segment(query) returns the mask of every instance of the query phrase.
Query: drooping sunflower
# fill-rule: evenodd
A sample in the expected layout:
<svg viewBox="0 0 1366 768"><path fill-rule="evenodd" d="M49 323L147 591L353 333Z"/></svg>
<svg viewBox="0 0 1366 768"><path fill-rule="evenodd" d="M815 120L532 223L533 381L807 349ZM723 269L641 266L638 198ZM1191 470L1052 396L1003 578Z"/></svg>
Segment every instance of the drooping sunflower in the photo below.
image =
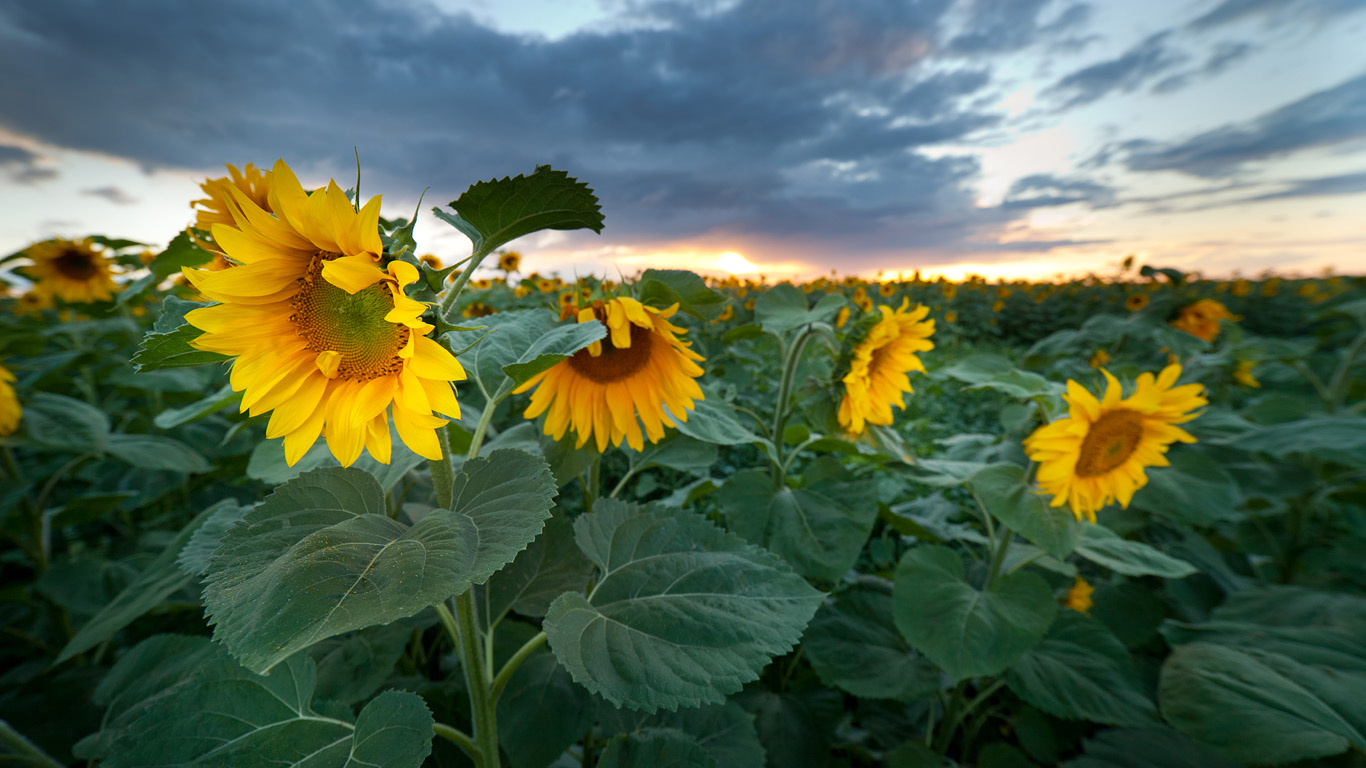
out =
<svg viewBox="0 0 1366 768"><path fill-rule="evenodd" d="M887 306L877 307L883 316L854 348L849 371L843 379L845 390L838 412L838 424L854 436L863 433L867 425L891 425L893 418L892 405L904 409L903 393L913 391L906 372L926 370L915 353L934 349L929 338L935 331L935 320L926 318L929 308L920 304L908 311L909 299L904 299L896 312Z"/></svg>
<svg viewBox="0 0 1366 768"><path fill-rule="evenodd" d="M704 373L698 363L704 359L690 348L691 344L678 337L687 331L668 322L677 310L677 305L660 311L627 296L593 301L587 306L567 308L564 317L575 316L578 323L603 322L610 335L537 375L513 391L519 393L535 388L524 417L532 420L545 413L544 433L560 440L571 428L577 437L576 446L581 448L592 438L599 453L626 440L633 450L643 450L645 437L653 443L664 437L664 425L677 426L704 396L695 379Z"/></svg>
<svg viewBox="0 0 1366 768"><path fill-rule="evenodd" d="M1183 308L1176 319L1171 322L1173 326L1207 342L1212 342L1219 334L1221 328L1220 321L1225 320L1235 321L1241 318L1231 313L1221 302L1210 299L1202 299Z"/></svg>
<svg viewBox="0 0 1366 768"><path fill-rule="evenodd" d="M59 238L32 245L24 254L35 262L22 270L37 281L33 291L46 299L57 298L70 303L89 303L112 300L116 285L113 279L113 261L88 238L77 241Z"/></svg>
<svg viewBox="0 0 1366 768"><path fill-rule="evenodd" d="M271 172L258 169L251 163L247 163L240 172L234 165L226 164L230 176L205 180L200 186L207 198L191 201L190 205L195 211L195 223L187 229L193 241L201 248L220 254L223 248L198 236L197 232L212 234L212 226L220 224L233 228L237 227L231 211L232 206L230 188L235 188L247 196L255 205L268 213L275 213L270 202L270 192L272 185Z"/></svg>
<svg viewBox="0 0 1366 768"><path fill-rule="evenodd" d="M1050 506L1069 504L1075 517L1095 523L1097 511L1115 499L1126 509L1134 493L1148 482L1144 467L1169 465L1164 453L1173 442L1195 443L1195 438L1176 425L1190 421L1207 402L1201 384L1175 385L1181 374L1180 365L1169 365L1156 376L1145 372L1138 377L1133 395L1123 399L1119 382L1103 368L1108 388L1100 401L1078 382L1069 380L1064 398L1069 406L1069 415L1037 429L1023 442L1028 458L1039 463L1037 479L1042 491L1053 496Z"/></svg>
<svg viewBox="0 0 1366 768"><path fill-rule="evenodd" d="M22 409L13 385L15 375L0 364L0 437L12 434L17 430L22 414Z"/></svg>
<svg viewBox="0 0 1366 768"><path fill-rule="evenodd" d="M192 343L196 348L235 356L230 382L235 391L245 391L241 409L255 415L272 411L266 437L283 437L287 463L294 465L322 434L335 458L348 467L364 448L379 462L388 463L391 451L389 415L404 443L421 456L438 460L442 454L435 430L447 423L433 412L459 418L459 407L450 382L466 378L462 367L452 354L427 335L434 328L420 319L426 305L407 297L404 288L420 279L417 268L399 260L380 268L382 245L378 230L380 198L375 196L357 213L335 181L309 195L283 160L275 163L269 200L274 216L236 187L228 188L233 225L215 224L211 234L238 266L220 271L184 269L184 274L205 297L220 303L188 313L187 322L206 332Z"/></svg>

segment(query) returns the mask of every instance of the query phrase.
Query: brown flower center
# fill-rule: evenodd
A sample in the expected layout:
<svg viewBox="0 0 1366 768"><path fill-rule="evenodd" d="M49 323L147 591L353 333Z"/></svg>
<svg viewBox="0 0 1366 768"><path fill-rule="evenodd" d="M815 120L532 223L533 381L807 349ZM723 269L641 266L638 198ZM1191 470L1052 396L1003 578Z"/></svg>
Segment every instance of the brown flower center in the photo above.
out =
<svg viewBox="0 0 1366 768"><path fill-rule="evenodd" d="M654 332L630 322L630 347L618 348L612 345L610 335L601 341L602 350L600 355L594 358L586 348L577 352L567 360L571 368L577 373L595 383L604 384L625 379L639 371L649 362L651 355L651 346L654 342Z"/></svg>
<svg viewBox="0 0 1366 768"><path fill-rule="evenodd" d="M96 256L83 250L72 248L66 250L59 256L52 261L56 269L62 276L72 280L81 281L87 281L96 276L99 270L94 260Z"/></svg>
<svg viewBox="0 0 1366 768"><path fill-rule="evenodd" d="M341 254L319 252L313 259L305 276L299 280L300 288L291 301L292 313L290 317L310 350L315 352L334 351L341 355L337 377L365 381L399 372L403 365L398 353L408 341L408 327L383 319L395 307L390 285L382 281L352 294L330 283L321 276L322 265Z"/></svg>
<svg viewBox="0 0 1366 768"><path fill-rule="evenodd" d="M1090 428L1080 448L1080 454L1075 467L1075 473L1082 477L1095 477L1106 473L1123 464L1135 451L1143 436L1143 415L1125 408L1104 413Z"/></svg>

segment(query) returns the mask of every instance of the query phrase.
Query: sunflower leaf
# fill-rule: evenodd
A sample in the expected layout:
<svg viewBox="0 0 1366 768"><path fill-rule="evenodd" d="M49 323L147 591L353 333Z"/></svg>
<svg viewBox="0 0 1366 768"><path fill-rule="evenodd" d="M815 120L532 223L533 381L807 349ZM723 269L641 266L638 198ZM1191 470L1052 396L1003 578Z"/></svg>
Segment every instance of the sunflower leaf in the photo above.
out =
<svg viewBox="0 0 1366 768"><path fill-rule="evenodd" d="M189 344L203 334L202 330L191 325L184 324L172 331L164 333L151 332L146 335L139 344L139 350L131 359L135 372L139 373L169 368L196 366L225 361L231 358L222 354L196 349Z"/></svg>
<svg viewBox="0 0 1366 768"><path fill-rule="evenodd" d="M652 768L663 765L679 768L716 768L719 764L702 746L695 737L673 728L647 728L636 732L618 734L609 741L597 764L601 768Z"/></svg>
<svg viewBox="0 0 1366 768"><path fill-rule="evenodd" d="M775 556L724 531L701 516L681 510L600 500L592 512L576 518L574 525L578 546L598 567L601 574L590 597L570 591L552 601L543 625L553 652L577 682L618 706L649 711L720 702L753 679L773 657L793 648L822 597Z"/></svg>
<svg viewBox="0 0 1366 768"><path fill-rule="evenodd" d="M703 319L714 319L724 310L725 296L707 286L703 279L692 271L648 269L642 275L636 285L637 297L640 302L663 310L676 304L682 312Z"/></svg>
<svg viewBox="0 0 1366 768"><path fill-rule="evenodd" d="M592 190L563 171L552 170L549 166L539 166L532 175L477 182L448 205L456 211L454 215L434 207L435 214L470 238L476 253L487 253L522 236L546 229L569 230L588 228L600 234L604 222L598 201Z"/></svg>
<svg viewBox="0 0 1366 768"><path fill-rule="evenodd" d="M1062 507L1051 507L1027 485L1023 469L1014 464L993 464L976 473L970 480L971 485L991 514L1005 525L1051 555L1060 559L1065 558L1075 550L1082 534L1082 528L1071 513Z"/></svg>
<svg viewBox="0 0 1366 768"><path fill-rule="evenodd" d="M930 695L941 688L942 676L937 667L912 649L894 625L892 596L885 592L867 588L856 588L841 593L823 606L813 619L803 638L803 645L814 669L822 681L861 698L876 698L910 701Z"/></svg>
<svg viewBox="0 0 1366 768"><path fill-rule="evenodd" d="M607 331L603 323L562 323L548 310L533 309L492 315L485 318L486 329L449 332L444 338L448 345L458 348L480 342L461 357L465 366L480 387L494 403L513 388L598 340L605 338Z"/></svg>
<svg viewBox="0 0 1366 768"><path fill-rule="evenodd" d="M1196 568L1186 561L1172 557L1144 543L1124 539L1108 528L1097 524L1085 526L1083 536L1076 546L1076 554L1119 573L1131 576L1153 575L1168 578L1183 578L1196 572Z"/></svg>

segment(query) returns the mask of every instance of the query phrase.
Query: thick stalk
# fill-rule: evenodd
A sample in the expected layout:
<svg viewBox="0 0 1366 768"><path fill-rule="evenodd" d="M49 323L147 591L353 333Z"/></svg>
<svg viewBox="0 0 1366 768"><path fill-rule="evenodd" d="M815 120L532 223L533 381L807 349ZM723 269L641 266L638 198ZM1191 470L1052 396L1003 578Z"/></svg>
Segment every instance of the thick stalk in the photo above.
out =
<svg viewBox="0 0 1366 768"><path fill-rule="evenodd" d="M990 589L993 585L1000 572L1011 543L1014 533L1012 530L1007 529L1000 539L999 544L994 553L993 558L984 585L984 589Z"/></svg>
<svg viewBox="0 0 1366 768"><path fill-rule="evenodd" d="M478 634L473 595L473 590L469 589L455 598L456 608L455 615L459 636L459 651L468 686L475 743L481 753L477 768L499 768L500 760L497 733L496 713L491 695L492 681L486 673L483 651Z"/></svg>
<svg viewBox="0 0 1366 768"><path fill-rule="evenodd" d="M773 480L776 484L782 480L780 474L785 466L784 457L784 447L785 443L783 431L788 413L788 402L797 365L803 350L813 332L810 327L805 325L784 356L777 402L775 408L774 425L771 431L771 438L776 454L772 461Z"/></svg>
<svg viewBox="0 0 1366 768"><path fill-rule="evenodd" d="M477 764L481 761L481 752L472 739L462 731L443 723L434 723L433 728L434 733L456 744Z"/></svg>

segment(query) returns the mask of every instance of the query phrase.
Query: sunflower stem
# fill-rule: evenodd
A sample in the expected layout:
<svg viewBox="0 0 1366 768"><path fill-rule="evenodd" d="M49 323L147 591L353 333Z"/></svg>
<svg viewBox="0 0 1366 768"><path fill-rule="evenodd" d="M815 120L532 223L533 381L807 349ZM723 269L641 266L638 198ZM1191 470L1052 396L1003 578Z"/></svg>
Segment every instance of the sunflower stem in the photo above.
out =
<svg viewBox="0 0 1366 768"><path fill-rule="evenodd" d="M454 471L450 459L451 448L448 434L444 428L435 429L441 453L441 458L436 460L429 460L429 467L434 491L438 507L442 509L450 509L453 502Z"/></svg>
<svg viewBox="0 0 1366 768"><path fill-rule="evenodd" d="M806 325L785 353L784 358L777 403L775 408L774 423L771 433L771 440L775 450L775 456L771 459L773 478L775 485L783 480L783 474L787 465L784 459L784 427L788 412L788 402L797 364L804 349L813 332L812 326Z"/></svg>
<svg viewBox="0 0 1366 768"><path fill-rule="evenodd" d="M994 553L993 558L984 585L984 589L990 589L993 585L1000 572L1014 535L1013 530L1007 529L1000 539L999 544Z"/></svg>
<svg viewBox="0 0 1366 768"><path fill-rule="evenodd" d="M480 768L500 768L495 703L491 696L492 679L487 673L484 651L477 630L477 621L472 589L468 589L455 599L461 661L469 691L471 714L475 742L481 753L481 759L475 764Z"/></svg>
<svg viewBox="0 0 1366 768"><path fill-rule="evenodd" d="M480 762L482 754L471 737L458 729L443 723L433 723L433 729L434 733L456 744L476 763Z"/></svg>
<svg viewBox="0 0 1366 768"><path fill-rule="evenodd" d="M446 290L441 299L440 312L441 319L445 320L454 306L456 299L470 279L473 273L480 265L483 259L491 253L482 246L473 252L466 267L460 273L452 285Z"/></svg>
<svg viewBox="0 0 1366 768"><path fill-rule="evenodd" d="M513 674L529 656L547 642L547 635L543 632L539 632L524 644L503 666L494 679L490 693L491 706L496 707L498 701Z"/></svg>
<svg viewBox="0 0 1366 768"><path fill-rule="evenodd" d="M1353 341L1344 353L1343 357L1328 385L1328 389L1332 399L1328 403L1331 412L1339 410L1345 402L1351 378L1351 369L1358 355L1366 344L1366 328Z"/></svg>

